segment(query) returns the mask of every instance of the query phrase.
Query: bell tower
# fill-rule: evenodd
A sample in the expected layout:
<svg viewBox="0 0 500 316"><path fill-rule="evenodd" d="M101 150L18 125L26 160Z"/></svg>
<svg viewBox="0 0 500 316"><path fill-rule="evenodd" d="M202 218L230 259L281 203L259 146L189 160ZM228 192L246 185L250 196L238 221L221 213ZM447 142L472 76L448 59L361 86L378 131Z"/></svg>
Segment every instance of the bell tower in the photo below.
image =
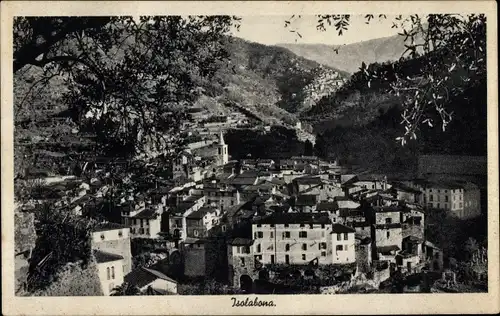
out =
<svg viewBox="0 0 500 316"><path fill-rule="evenodd" d="M226 145L224 139L222 129L219 134L219 140L217 146L216 144L217 154L217 162L218 166L221 166L227 164L229 160L228 151L228 145Z"/></svg>

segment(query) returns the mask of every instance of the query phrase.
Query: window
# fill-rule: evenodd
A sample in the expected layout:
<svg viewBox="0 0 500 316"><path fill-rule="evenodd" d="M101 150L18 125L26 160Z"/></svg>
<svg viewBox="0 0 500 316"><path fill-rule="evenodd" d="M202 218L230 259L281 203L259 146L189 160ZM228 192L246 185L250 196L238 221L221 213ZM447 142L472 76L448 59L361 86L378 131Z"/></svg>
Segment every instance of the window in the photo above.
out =
<svg viewBox="0 0 500 316"><path fill-rule="evenodd" d="M256 252L260 253L261 251L261 246L262 245L258 244L256 250Z"/></svg>
<svg viewBox="0 0 500 316"><path fill-rule="evenodd" d="M327 249L327 244L326 242L323 242L319 243L319 247L320 251L322 249Z"/></svg>
<svg viewBox="0 0 500 316"><path fill-rule="evenodd" d="M300 231L299 234L299 238L307 238L307 232L305 231Z"/></svg>
<svg viewBox="0 0 500 316"><path fill-rule="evenodd" d="M149 235L150 233L150 229L148 228L146 228L146 234Z"/></svg>
<svg viewBox="0 0 500 316"><path fill-rule="evenodd" d="M440 190L438 188L437 192L440 193Z"/></svg>
<svg viewBox="0 0 500 316"><path fill-rule="evenodd" d="M118 232L118 236L121 237L123 236L123 232L121 230Z"/></svg>
<svg viewBox="0 0 500 316"><path fill-rule="evenodd" d="M240 258L241 262L241 266L244 267L245 267L245 258Z"/></svg>
<svg viewBox="0 0 500 316"><path fill-rule="evenodd" d="M289 264L290 263L289 256L290 255L285 255L285 264Z"/></svg>
<svg viewBox="0 0 500 316"><path fill-rule="evenodd" d="M250 252L250 247L249 246L245 246L243 249L243 252L247 254L251 253Z"/></svg>
<svg viewBox="0 0 500 316"><path fill-rule="evenodd" d="M263 238L263 232L257 232L257 238Z"/></svg>
<svg viewBox="0 0 500 316"><path fill-rule="evenodd" d="M105 235L103 234L102 233L100 237L102 241L103 240L105 239Z"/></svg>
<svg viewBox="0 0 500 316"><path fill-rule="evenodd" d="M291 236L289 231L285 231L283 234L283 238L286 239L290 238L290 236Z"/></svg>
<svg viewBox="0 0 500 316"><path fill-rule="evenodd" d="M274 238L274 232L271 231L270 234L270 238Z"/></svg>
<svg viewBox="0 0 500 316"><path fill-rule="evenodd" d="M110 274L111 276L110 271L110 267L108 267L106 268L107 274L107 280L110 280L111 277Z"/></svg>
<svg viewBox="0 0 500 316"><path fill-rule="evenodd" d="M289 224L284 224L284 227L287 228L289 227Z"/></svg>
<svg viewBox="0 0 500 316"><path fill-rule="evenodd" d="M306 258L306 254L302 254L302 260L308 260Z"/></svg>
<svg viewBox="0 0 500 316"><path fill-rule="evenodd" d="M275 256L273 255L271 255L271 264L274 264L275 262Z"/></svg>
<svg viewBox="0 0 500 316"><path fill-rule="evenodd" d="M337 234L337 241L340 241L341 239L341 234Z"/></svg>
<svg viewBox="0 0 500 316"><path fill-rule="evenodd" d="M321 228L324 229L325 229L325 224L321 224Z"/></svg>
<svg viewBox="0 0 500 316"><path fill-rule="evenodd" d="M287 244L285 246L285 251L288 251L286 252L290 251L290 246L291 245Z"/></svg>
<svg viewBox="0 0 500 316"><path fill-rule="evenodd" d="M234 204L234 201L232 199L231 201L231 206L235 205Z"/></svg>
<svg viewBox="0 0 500 316"><path fill-rule="evenodd" d="M311 223L309 226L310 229L313 229L314 227L313 223L312 225Z"/></svg>
<svg viewBox="0 0 500 316"><path fill-rule="evenodd" d="M462 208L463 206L462 202L459 203L459 208Z"/></svg>
<svg viewBox="0 0 500 316"><path fill-rule="evenodd" d="M343 246L341 245L337 245L336 247L336 251L343 251Z"/></svg>
<svg viewBox="0 0 500 316"><path fill-rule="evenodd" d="M432 201L430 202L434 201L434 196L432 195L430 195L429 201Z"/></svg>
<svg viewBox="0 0 500 316"><path fill-rule="evenodd" d="M302 244L302 250L305 250L303 251L307 250L307 244L303 243L305 244Z"/></svg>
<svg viewBox="0 0 500 316"><path fill-rule="evenodd" d="M241 253L241 247L237 246L236 249L237 249L237 253Z"/></svg>
<svg viewBox="0 0 500 316"><path fill-rule="evenodd" d="M386 237L389 238L390 236L390 231L387 231L386 233Z"/></svg>
<svg viewBox="0 0 500 316"><path fill-rule="evenodd" d="M385 221L386 224L391 224L392 222L392 218L386 218Z"/></svg>
<svg viewBox="0 0 500 316"><path fill-rule="evenodd" d="M115 266L111 267L111 278L114 279L115 279L115 272L114 267Z"/></svg>
<svg viewBox="0 0 500 316"><path fill-rule="evenodd" d="M302 228L305 227L305 224L300 224L301 229Z"/></svg>
<svg viewBox="0 0 500 316"><path fill-rule="evenodd" d="M259 228L263 225L260 224L255 225Z"/></svg>
<svg viewBox="0 0 500 316"><path fill-rule="evenodd" d="M439 210L440 206L440 203L437 203L437 207Z"/></svg>
<svg viewBox="0 0 500 316"><path fill-rule="evenodd" d="M326 257L326 251L322 251L321 254L322 257Z"/></svg>
<svg viewBox="0 0 500 316"><path fill-rule="evenodd" d="M348 233L344 233L344 240L348 240Z"/></svg>

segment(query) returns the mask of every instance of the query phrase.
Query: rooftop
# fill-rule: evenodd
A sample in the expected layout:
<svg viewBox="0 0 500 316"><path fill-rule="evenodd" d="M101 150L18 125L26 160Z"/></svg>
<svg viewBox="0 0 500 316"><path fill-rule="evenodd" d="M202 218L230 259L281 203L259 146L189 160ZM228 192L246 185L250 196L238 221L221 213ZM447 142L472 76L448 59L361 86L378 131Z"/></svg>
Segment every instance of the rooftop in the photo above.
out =
<svg viewBox="0 0 500 316"><path fill-rule="evenodd" d="M187 216L187 219L202 219L207 213L216 212L216 209L212 207L201 207L200 209L194 212Z"/></svg>
<svg viewBox="0 0 500 316"><path fill-rule="evenodd" d="M256 220L254 224L331 224L328 214L324 213L313 214L311 213L274 213L267 216Z"/></svg>
<svg viewBox="0 0 500 316"><path fill-rule="evenodd" d="M318 185L323 183L323 180L319 177L298 177L300 178L296 178L293 180L296 184L301 185L309 185L314 184Z"/></svg>
<svg viewBox="0 0 500 316"><path fill-rule="evenodd" d="M133 270L124 277L124 281L139 288L142 288L150 284L154 281L158 279L162 279L171 282L176 283L178 282L159 271L153 269L142 267Z"/></svg>
<svg viewBox="0 0 500 316"><path fill-rule="evenodd" d="M332 232L330 233L355 233L355 229L352 228L338 223L334 223L332 227Z"/></svg>
<svg viewBox="0 0 500 316"><path fill-rule="evenodd" d="M317 206L316 210L319 211L323 211L334 210L338 208L338 206L336 202L320 202Z"/></svg>
<svg viewBox="0 0 500 316"><path fill-rule="evenodd" d="M252 239L242 238L236 238L231 241L230 242L231 245L236 246L248 246L253 244L253 240Z"/></svg>
<svg viewBox="0 0 500 316"><path fill-rule="evenodd" d="M317 199L316 195L301 195L297 197L295 205L298 206L315 206L317 203Z"/></svg>
<svg viewBox="0 0 500 316"><path fill-rule="evenodd" d="M140 219L156 219L159 214L153 208L149 207L147 208L146 208L135 215L133 216L131 216L131 218Z"/></svg>
<svg viewBox="0 0 500 316"><path fill-rule="evenodd" d="M114 254L106 252L99 250L93 250L93 254L95 258L97 263L102 263L116 261L125 259L120 255Z"/></svg>

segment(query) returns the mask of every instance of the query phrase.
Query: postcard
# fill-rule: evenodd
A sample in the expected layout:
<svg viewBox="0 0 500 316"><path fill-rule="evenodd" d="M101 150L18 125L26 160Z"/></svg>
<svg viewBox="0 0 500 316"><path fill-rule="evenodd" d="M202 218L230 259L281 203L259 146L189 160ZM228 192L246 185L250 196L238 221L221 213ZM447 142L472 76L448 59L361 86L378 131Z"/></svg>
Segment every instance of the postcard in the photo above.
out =
<svg viewBox="0 0 500 316"><path fill-rule="evenodd" d="M499 313L498 105L496 3L491 1L358 1L354 2L290 1L143 1L8 1L1 3L2 73L2 309L6 315L125 315L356 314Z"/></svg>

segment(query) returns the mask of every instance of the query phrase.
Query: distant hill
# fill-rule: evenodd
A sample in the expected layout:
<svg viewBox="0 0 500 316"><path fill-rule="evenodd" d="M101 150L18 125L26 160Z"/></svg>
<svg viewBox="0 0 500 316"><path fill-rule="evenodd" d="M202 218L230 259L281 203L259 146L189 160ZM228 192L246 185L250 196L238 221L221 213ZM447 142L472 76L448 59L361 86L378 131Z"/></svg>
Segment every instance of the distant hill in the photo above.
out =
<svg viewBox="0 0 500 316"><path fill-rule="evenodd" d="M400 58L405 49L404 44L404 37L397 35L393 36L380 38L344 45L306 44L279 44L277 45L288 49L297 55L317 62L336 69L350 73L355 73L360 67L362 62L369 64L376 62L394 61ZM334 51L338 48L338 54Z"/></svg>
<svg viewBox="0 0 500 316"><path fill-rule="evenodd" d="M198 105L216 112L224 111L223 104L232 103L242 106L269 123L284 123L292 124L297 120L294 114L302 112L311 108L324 96L329 95L337 89L336 83L348 77L347 73L338 70L298 56L284 48L253 43L234 37L228 39L227 49L230 53L230 61L222 66L212 80L199 83L205 90L205 95L209 98L203 98Z"/></svg>

